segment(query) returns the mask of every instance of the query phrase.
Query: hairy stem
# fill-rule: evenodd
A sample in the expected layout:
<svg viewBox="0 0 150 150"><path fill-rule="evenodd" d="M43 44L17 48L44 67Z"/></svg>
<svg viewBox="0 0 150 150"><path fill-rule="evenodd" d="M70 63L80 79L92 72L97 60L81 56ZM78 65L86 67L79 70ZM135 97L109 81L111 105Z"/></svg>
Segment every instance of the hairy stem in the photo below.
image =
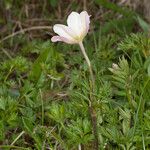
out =
<svg viewBox="0 0 150 150"><path fill-rule="evenodd" d="M88 66L91 79L90 82L91 80L90 85L90 97L89 110L91 118L92 125L93 129L93 133L95 137L94 150L98 150L99 145L98 141L97 126L97 121L96 112L95 112L93 104L95 96L94 98L93 94L95 85L95 81L92 69L91 63L87 55L84 47L82 42L80 42L79 45L83 54L84 57Z"/></svg>
<svg viewBox="0 0 150 150"><path fill-rule="evenodd" d="M95 83L95 81L92 69L91 63L85 51L85 49L82 42L80 42L79 45L83 54L89 69L89 71L91 78L92 83L92 87L94 87Z"/></svg>

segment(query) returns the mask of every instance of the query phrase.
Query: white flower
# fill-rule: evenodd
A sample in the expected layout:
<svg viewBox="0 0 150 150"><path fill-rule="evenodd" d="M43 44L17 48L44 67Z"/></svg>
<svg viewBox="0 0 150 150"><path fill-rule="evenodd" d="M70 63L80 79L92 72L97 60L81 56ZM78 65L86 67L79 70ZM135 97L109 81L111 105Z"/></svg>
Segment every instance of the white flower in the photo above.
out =
<svg viewBox="0 0 150 150"><path fill-rule="evenodd" d="M119 66L117 64L113 63L112 66L112 68L108 68L112 73L119 69Z"/></svg>
<svg viewBox="0 0 150 150"><path fill-rule="evenodd" d="M59 34L57 35L59 36L53 36L51 39L52 42L62 41L69 44L77 44L83 41L84 38L88 32L89 28L90 21L90 17L86 11L82 11L80 14L76 12L73 12L68 16L67 21L67 25L69 26L61 25L63 24L58 24L54 25L53 29L55 33Z"/></svg>
<svg viewBox="0 0 150 150"><path fill-rule="evenodd" d="M112 66L113 69L117 70L119 67L117 64L113 63Z"/></svg>

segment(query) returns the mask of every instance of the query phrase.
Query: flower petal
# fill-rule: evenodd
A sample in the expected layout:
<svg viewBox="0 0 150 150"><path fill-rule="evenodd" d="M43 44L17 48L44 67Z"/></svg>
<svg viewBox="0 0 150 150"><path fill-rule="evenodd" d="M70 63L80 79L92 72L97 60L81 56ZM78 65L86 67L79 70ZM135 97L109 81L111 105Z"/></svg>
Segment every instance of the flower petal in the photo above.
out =
<svg viewBox="0 0 150 150"><path fill-rule="evenodd" d="M53 36L51 39L52 42L62 41L61 37L59 36Z"/></svg>
<svg viewBox="0 0 150 150"><path fill-rule="evenodd" d="M68 40L69 39L59 36L53 36L51 39L52 42L62 41L68 44L76 44L76 42Z"/></svg>
<svg viewBox="0 0 150 150"><path fill-rule="evenodd" d="M74 32L72 31L73 30L68 27L64 25L59 24L55 24L57 25L54 25L53 29L55 33L56 33L61 37L63 37L71 41L75 41L74 37L76 36Z"/></svg>
<svg viewBox="0 0 150 150"><path fill-rule="evenodd" d="M89 29L90 19L90 17L86 11L82 11L80 14L82 25L85 31L85 35L86 35Z"/></svg>
<svg viewBox="0 0 150 150"><path fill-rule="evenodd" d="M81 21L80 14L76 12L72 12L68 17L67 22L68 26L76 33L79 38L81 34L82 26Z"/></svg>

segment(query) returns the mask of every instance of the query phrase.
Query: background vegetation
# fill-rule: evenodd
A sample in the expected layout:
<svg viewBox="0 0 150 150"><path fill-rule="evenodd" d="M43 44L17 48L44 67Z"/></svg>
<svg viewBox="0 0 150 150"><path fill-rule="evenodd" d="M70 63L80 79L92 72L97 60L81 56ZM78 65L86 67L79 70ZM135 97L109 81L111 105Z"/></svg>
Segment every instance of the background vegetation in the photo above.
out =
<svg viewBox="0 0 150 150"><path fill-rule="evenodd" d="M26 0L22 1L18 0L2 0L0 3L0 55L1 62L0 63L0 149L5 150L13 149L34 150L91 150L94 139L88 107L89 97L89 75L87 66L77 45L69 45L62 43L53 44L50 40L53 34L52 27L55 23L66 23L66 18L71 11L78 11L87 10L91 17L90 31L84 42L85 47L93 66L96 82L96 86L93 94L96 98L94 102L94 107L97 118L97 122L99 142L99 149L111 150L146 150L150 149L150 70L150 49L149 26L144 16L133 9L133 5L129 1L89 0L72 0L68 1L58 0Z"/></svg>

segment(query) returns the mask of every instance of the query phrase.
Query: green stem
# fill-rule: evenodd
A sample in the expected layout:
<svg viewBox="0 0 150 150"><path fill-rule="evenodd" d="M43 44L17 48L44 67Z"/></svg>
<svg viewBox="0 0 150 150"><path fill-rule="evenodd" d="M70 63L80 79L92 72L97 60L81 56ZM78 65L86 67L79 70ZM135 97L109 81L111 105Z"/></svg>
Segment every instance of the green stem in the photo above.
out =
<svg viewBox="0 0 150 150"><path fill-rule="evenodd" d="M11 66L11 67L9 71L4 80L5 83L6 81L7 80L9 76L12 72L14 66Z"/></svg>
<svg viewBox="0 0 150 150"><path fill-rule="evenodd" d="M40 94L41 104L41 123L43 127L44 124L44 109L43 98L41 89L39 90Z"/></svg>
<svg viewBox="0 0 150 150"><path fill-rule="evenodd" d="M6 56L10 59L12 59L11 55L3 48L1 48L1 49Z"/></svg>
<svg viewBox="0 0 150 150"><path fill-rule="evenodd" d="M16 142L25 132L26 131L22 131L15 139L11 144L12 147Z"/></svg>
<svg viewBox="0 0 150 150"><path fill-rule="evenodd" d="M142 97L145 91L145 89L147 86L150 80L150 77L149 77L144 85L144 87L143 88L140 96L139 103L136 114L134 128L133 129L133 133L132 140L132 142L135 134L136 126L138 121L139 113L143 102L144 103L143 101L142 103ZM143 112L140 113L143 114Z"/></svg>
<svg viewBox="0 0 150 150"><path fill-rule="evenodd" d="M92 89L94 87L95 83L95 81L92 69L91 63L87 55L84 47L82 42L80 42L79 45L85 59L89 69L90 77L91 75L92 85Z"/></svg>

